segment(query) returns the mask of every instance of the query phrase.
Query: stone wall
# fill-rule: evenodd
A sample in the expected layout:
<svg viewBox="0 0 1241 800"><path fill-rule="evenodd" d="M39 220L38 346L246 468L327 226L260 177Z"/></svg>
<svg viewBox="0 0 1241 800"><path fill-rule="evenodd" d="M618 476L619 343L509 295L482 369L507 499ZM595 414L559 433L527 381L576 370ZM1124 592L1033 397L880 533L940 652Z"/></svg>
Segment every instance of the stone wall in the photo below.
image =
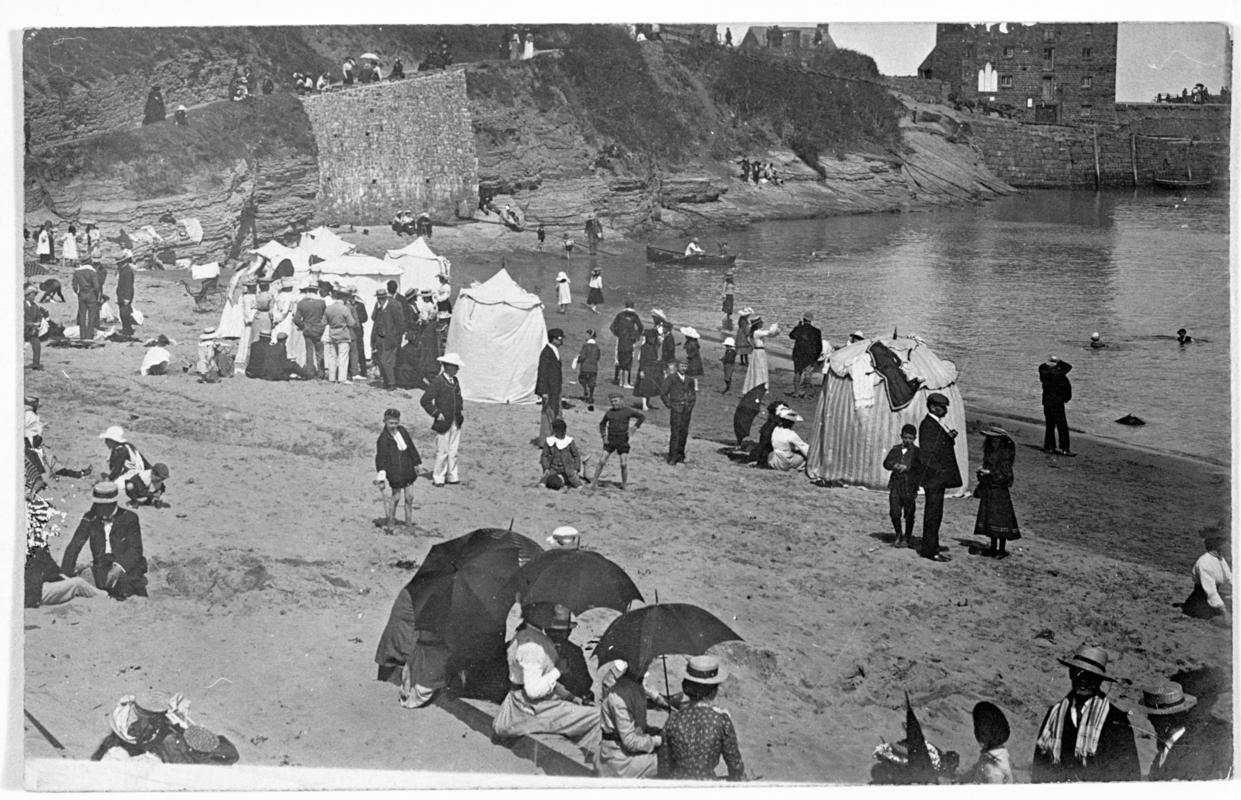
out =
<svg viewBox="0 0 1241 800"><path fill-rule="evenodd" d="M913 76L883 76L879 79L888 87L910 97L917 102L935 104L948 104L949 85L944 81Z"/></svg>
<svg viewBox="0 0 1241 800"><path fill-rule="evenodd" d="M387 222L397 210L429 211L435 219L453 218L460 201L477 202L478 164L463 69L435 73L421 73L406 80L355 87L303 98L318 149L319 169L319 214L326 222Z"/></svg>
<svg viewBox="0 0 1241 800"><path fill-rule="evenodd" d="M1148 185L1155 172L1186 173L1187 164L1196 176L1210 174L1221 186L1228 181L1230 118L1228 106L1174 106L1154 104L1124 104L1116 106L1115 121L1073 125L1024 124L992 117L966 117L973 142L983 154L986 163L998 177L1017 187L1093 186L1095 182L1095 141L1097 145L1101 184L1107 186L1133 185L1135 165L1138 185Z"/></svg>

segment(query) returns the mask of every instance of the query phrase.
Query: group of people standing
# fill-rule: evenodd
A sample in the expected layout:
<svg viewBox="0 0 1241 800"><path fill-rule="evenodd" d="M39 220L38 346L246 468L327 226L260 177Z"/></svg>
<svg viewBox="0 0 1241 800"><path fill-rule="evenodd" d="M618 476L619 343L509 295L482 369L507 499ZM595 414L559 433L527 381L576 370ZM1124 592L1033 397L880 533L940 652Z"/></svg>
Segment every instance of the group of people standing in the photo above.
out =
<svg viewBox="0 0 1241 800"><path fill-rule="evenodd" d="M777 186L782 185L783 181L774 163L770 162L763 162L756 159L752 160L747 157L742 157L738 162L740 169L740 179L744 182L751 182L757 185L769 183Z"/></svg>

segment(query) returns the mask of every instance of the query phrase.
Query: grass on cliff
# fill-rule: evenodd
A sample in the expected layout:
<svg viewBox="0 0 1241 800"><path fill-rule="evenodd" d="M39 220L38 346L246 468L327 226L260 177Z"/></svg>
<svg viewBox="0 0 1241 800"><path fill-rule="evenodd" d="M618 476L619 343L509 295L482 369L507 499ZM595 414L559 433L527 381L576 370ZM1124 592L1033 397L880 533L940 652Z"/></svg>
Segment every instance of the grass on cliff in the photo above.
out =
<svg viewBox="0 0 1241 800"><path fill-rule="evenodd" d="M188 126L175 126L171 112L164 123L102 134L54 150L54 158L27 157L27 173L33 171L54 182L67 181L78 175L118 179L140 200L179 194L187 190L192 178L222 179L242 159L253 161L288 153L317 155L310 124L300 102L293 95L273 94L242 103L223 101L190 110Z"/></svg>

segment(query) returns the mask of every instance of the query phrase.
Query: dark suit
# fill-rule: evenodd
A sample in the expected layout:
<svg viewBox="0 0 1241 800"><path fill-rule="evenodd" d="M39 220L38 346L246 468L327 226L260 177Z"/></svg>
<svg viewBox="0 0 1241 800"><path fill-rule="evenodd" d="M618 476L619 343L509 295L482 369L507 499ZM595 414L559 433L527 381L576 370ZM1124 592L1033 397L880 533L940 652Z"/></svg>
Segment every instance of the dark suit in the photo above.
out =
<svg viewBox="0 0 1241 800"><path fill-rule="evenodd" d="M433 484L458 483L457 458L460 430L464 420L463 411L463 400L459 380L455 377L450 379L442 372L431 379L421 399L421 407L433 418L432 429L437 433L435 465L433 472ZM438 420L441 415L444 421Z"/></svg>
<svg viewBox="0 0 1241 800"><path fill-rule="evenodd" d="M610 326L609 330L617 339L616 362L616 370L614 374L614 382L618 379L620 370L627 372L632 369L633 351L634 346L641 338L644 327L639 316L631 309L627 309L617 314Z"/></svg>
<svg viewBox="0 0 1241 800"><path fill-rule="evenodd" d="M671 463L679 463L685 461L685 450L691 418L697 395L695 379L674 372L663 380L660 386L661 399L669 409L670 438L667 460Z"/></svg>
<svg viewBox="0 0 1241 800"><path fill-rule="evenodd" d="M662 340L660 347L660 361L666 364L676 361L676 343L672 334L668 333Z"/></svg>
<svg viewBox="0 0 1241 800"><path fill-rule="evenodd" d="M374 359L379 367L384 388L389 389L396 387L395 369L396 358L406 327L406 322L401 304L390 299L381 305L377 304L371 315L372 322L371 343Z"/></svg>
<svg viewBox="0 0 1241 800"><path fill-rule="evenodd" d="M551 435L551 422L561 417L562 364L555 348L549 342L540 353L535 389L535 393L544 399L540 415L540 443Z"/></svg>
<svg viewBox="0 0 1241 800"><path fill-rule="evenodd" d="M1232 766L1232 727L1214 719L1205 722L1189 724L1186 731L1171 747L1161 766L1158 751L1150 768L1149 781L1218 780L1225 779Z"/></svg>
<svg viewBox="0 0 1241 800"><path fill-rule="evenodd" d="M93 338L95 329L98 325L101 290L99 275L94 268L87 265L82 265L75 270L72 279L72 286L78 300L77 323L80 329L79 338L88 339Z"/></svg>
<svg viewBox="0 0 1241 800"><path fill-rule="evenodd" d="M134 320L132 310L134 295L134 271L131 262L127 261L119 265L116 292L116 296L119 314L122 324L121 334L125 336L132 336Z"/></svg>
<svg viewBox="0 0 1241 800"><path fill-rule="evenodd" d="M1065 405L1071 400L1072 395L1071 384L1067 377L1068 372L1072 369L1071 365L1062 360L1053 365L1044 363L1039 365L1039 375L1042 386L1042 400L1046 424L1044 450L1056 449L1056 437L1059 436L1059 449L1071 452Z"/></svg>
<svg viewBox="0 0 1241 800"><path fill-rule="evenodd" d="M1110 708L1102 729L1096 755L1084 763L1074 755L1078 731L1071 714L1066 715L1061 739L1060 764L1053 764L1051 754L1043 752L1036 747L1033 758L1031 777L1032 783L1130 781L1139 781L1141 775L1134 735L1126 714L1114 705ZM1054 704L1049 710L1038 730L1042 731L1050 715L1057 708Z"/></svg>
<svg viewBox="0 0 1241 800"><path fill-rule="evenodd" d="M324 368L324 354L322 336L326 328L325 316L326 302L319 296L307 293L295 304L294 317L294 325L304 334L306 345L306 371L312 378L317 377Z"/></svg>
<svg viewBox="0 0 1241 800"><path fill-rule="evenodd" d="M920 458L922 463L921 476L918 482L925 492L923 537L919 553L926 557L933 557L939 553L939 531L942 520L945 489L963 486L955 454L955 441L932 414L928 413L920 423L918 437Z"/></svg>
<svg viewBox="0 0 1241 800"><path fill-rule="evenodd" d="M823 352L822 331L803 319L790 333L788 337L794 341L792 355L795 372L800 373L817 362Z"/></svg>
<svg viewBox="0 0 1241 800"><path fill-rule="evenodd" d="M882 466L890 471L889 488L889 511L897 540L911 538L915 518L918 481L921 471L921 461L919 449L916 445L912 445L902 454L903 444L894 446L885 458ZM906 471L899 471L895 469L899 464L906 467ZM901 525L903 515L904 521L903 535Z"/></svg>
<svg viewBox="0 0 1241 800"><path fill-rule="evenodd" d="M121 599L133 595L147 596L146 562L143 551L139 519L135 513L126 509L116 509L110 533L105 540L104 524L93 507L83 517L62 557L61 571L67 575L77 575L76 562L82 547L89 542L92 558L92 573L96 587L106 589L114 598ZM114 563L120 565L126 572L110 587L106 585L108 573ZM109 544L111 549L111 554L105 552Z"/></svg>

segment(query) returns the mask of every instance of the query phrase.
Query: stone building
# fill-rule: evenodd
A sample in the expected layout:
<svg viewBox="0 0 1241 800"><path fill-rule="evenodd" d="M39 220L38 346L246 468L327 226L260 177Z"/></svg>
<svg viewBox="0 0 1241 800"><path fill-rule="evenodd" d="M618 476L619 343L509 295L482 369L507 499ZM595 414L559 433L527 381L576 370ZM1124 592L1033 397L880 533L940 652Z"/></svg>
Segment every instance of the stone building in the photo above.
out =
<svg viewBox="0 0 1241 800"><path fill-rule="evenodd" d="M919 77L944 81L959 102L993 107L1020 120L1057 123L1114 117L1118 25L1114 23L1042 23L1028 25L1005 23L980 25L962 24L937 24L936 45L918 69Z"/></svg>
<svg viewBox="0 0 1241 800"><path fill-rule="evenodd" d="M833 50L837 48L829 33L829 25L824 23L809 27L784 27L777 25L765 27L755 25L750 27L738 47L743 50L793 54L805 53L815 49Z"/></svg>

